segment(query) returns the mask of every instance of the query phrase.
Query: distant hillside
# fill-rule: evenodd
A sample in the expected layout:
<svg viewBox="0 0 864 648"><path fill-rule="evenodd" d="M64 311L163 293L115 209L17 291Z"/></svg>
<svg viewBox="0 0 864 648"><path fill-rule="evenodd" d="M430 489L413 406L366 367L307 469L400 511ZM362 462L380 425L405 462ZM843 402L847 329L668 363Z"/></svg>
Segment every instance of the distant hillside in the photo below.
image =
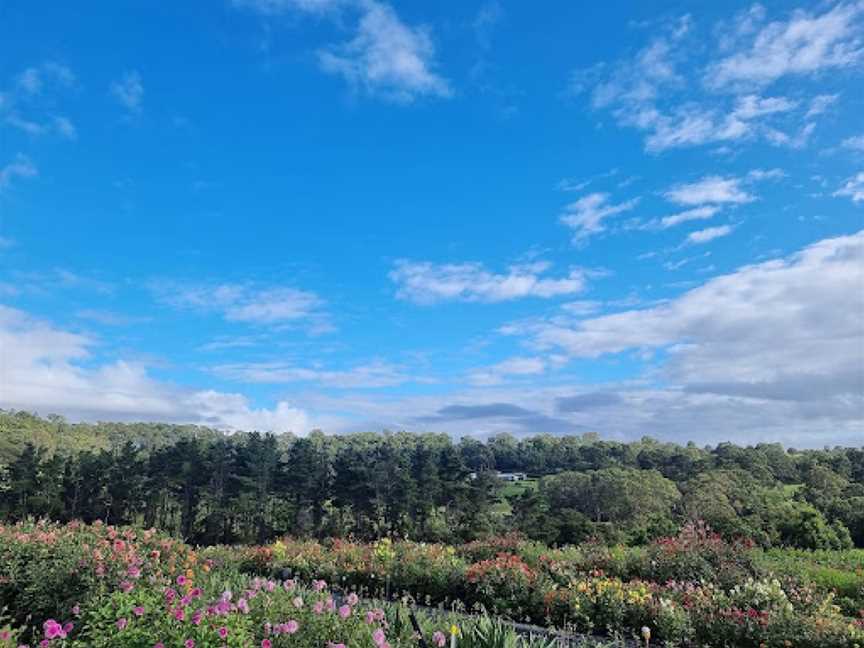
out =
<svg viewBox="0 0 864 648"><path fill-rule="evenodd" d="M194 437L204 439L213 439L223 435L217 430L201 426L158 423L121 423L111 422L89 423L69 423L63 417L52 415L44 418L25 411L0 410L0 463L8 463L18 456L27 442L45 449L48 453L73 454L83 450L107 450L121 446L129 440L142 450L150 450L175 444L180 439Z"/></svg>

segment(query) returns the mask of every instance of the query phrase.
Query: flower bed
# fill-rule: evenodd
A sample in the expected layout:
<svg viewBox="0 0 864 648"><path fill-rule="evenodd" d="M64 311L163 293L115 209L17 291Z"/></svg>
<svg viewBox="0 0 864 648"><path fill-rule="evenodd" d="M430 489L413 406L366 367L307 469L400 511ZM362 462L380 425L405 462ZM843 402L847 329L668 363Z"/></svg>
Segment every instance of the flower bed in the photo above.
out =
<svg viewBox="0 0 864 648"><path fill-rule="evenodd" d="M174 648L313 646L383 648L417 646L418 635L399 604L375 605L360 598L377 592L400 596L409 591L416 600L471 611L483 610L514 619L576 631L638 638L646 627L653 645L827 648L864 645L864 616L844 616L832 592L792 580L779 580L754 573L726 586L730 574L747 574L753 567L735 546L725 546L705 530L691 529L688 536L662 541L635 556L596 546L544 551L533 542L524 547L509 541L460 548L383 540L370 544L336 541L325 543L284 541L268 547L208 549L200 552L156 532L98 525L28 523L0 527L0 606L7 609L0 621L0 646ZM514 646L519 642L509 629L480 616L453 639L460 648ZM421 618L420 635L434 648L450 643L446 624L431 616ZM667 582L633 576L651 570L676 576ZM489 555L488 546L511 550ZM588 569L593 559L606 569Z"/></svg>

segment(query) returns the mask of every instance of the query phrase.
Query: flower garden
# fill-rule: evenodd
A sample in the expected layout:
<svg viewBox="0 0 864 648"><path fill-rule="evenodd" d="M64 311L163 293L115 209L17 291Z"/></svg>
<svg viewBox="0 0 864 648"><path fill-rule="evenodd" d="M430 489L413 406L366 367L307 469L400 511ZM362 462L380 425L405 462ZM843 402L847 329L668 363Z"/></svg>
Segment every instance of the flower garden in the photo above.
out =
<svg viewBox="0 0 864 648"><path fill-rule="evenodd" d="M512 535L455 546L384 540L364 544L341 540L323 542L286 539L264 547L211 547L198 550L160 533L98 524L29 522L0 527L0 646L188 648L232 647L277 648L284 646L395 648L402 646L528 647L552 646L550 638L521 638L494 618L504 618L597 637L637 641L644 645L810 648L864 646L864 552L765 553L744 543L729 544L699 525L642 548L607 547L593 544L554 549ZM819 578L819 574L844 573L840 588L836 578ZM415 604L421 608L412 624L407 611Z"/></svg>

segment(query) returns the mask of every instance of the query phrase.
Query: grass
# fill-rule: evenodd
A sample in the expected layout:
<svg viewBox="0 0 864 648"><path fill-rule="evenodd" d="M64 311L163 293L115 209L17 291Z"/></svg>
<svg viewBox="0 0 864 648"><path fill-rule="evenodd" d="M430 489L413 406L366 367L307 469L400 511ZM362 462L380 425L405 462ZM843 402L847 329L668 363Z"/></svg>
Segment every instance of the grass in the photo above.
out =
<svg viewBox="0 0 864 648"><path fill-rule="evenodd" d="M499 491L501 499L494 507L495 512L508 515L513 511L509 499L521 496L525 492L538 489L538 480L529 478L518 482L507 482Z"/></svg>

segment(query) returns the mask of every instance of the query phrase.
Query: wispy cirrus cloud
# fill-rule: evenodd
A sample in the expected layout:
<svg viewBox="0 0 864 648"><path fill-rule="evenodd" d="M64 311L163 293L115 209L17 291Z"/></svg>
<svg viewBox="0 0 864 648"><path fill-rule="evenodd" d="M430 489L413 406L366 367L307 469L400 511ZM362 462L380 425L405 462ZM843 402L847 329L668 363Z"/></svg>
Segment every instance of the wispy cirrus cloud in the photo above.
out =
<svg viewBox="0 0 864 648"><path fill-rule="evenodd" d="M594 110L608 110L619 124L645 132L645 149L656 154L674 148L720 144L727 146L760 140L776 146L800 149L808 145L815 128L815 120L837 100L838 94L819 92L801 98L766 94L771 83L787 75L814 78L824 70L856 67L862 62L861 5L855 1L820 12L795 11L786 19L766 23L767 12L759 4L741 13L730 22L715 24L712 38L704 38L690 15L669 22L649 43L632 55L613 63L601 63L575 73L571 87L577 94L586 93Z"/></svg>
<svg viewBox="0 0 864 648"><path fill-rule="evenodd" d="M743 35L735 45L736 51L708 66L703 79L710 88L723 89L732 86L765 86L786 75L811 75L832 69L849 67L858 64L864 56L864 43L861 36L860 23L864 8L859 1L839 4L823 13L795 10L788 20L774 21Z"/></svg>
<svg viewBox="0 0 864 648"><path fill-rule="evenodd" d="M420 304L428 305L446 301L481 302L499 302L531 297L548 298L577 293L585 289L586 273L581 269L572 269L563 277L549 277L544 275L551 266L547 263L539 262L510 266L506 273L496 273L486 269L483 264L475 262L440 264L407 260L399 260L388 276L397 286L397 297Z"/></svg>
<svg viewBox="0 0 864 648"><path fill-rule="evenodd" d="M28 67L15 76L9 88L0 94L0 118L3 124L33 137L38 137L53 134L73 141L77 139L77 129L69 117L58 113L57 108L58 100L62 93L77 86L77 78L70 68L51 60L40 65Z"/></svg>
<svg viewBox="0 0 864 648"><path fill-rule="evenodd" d="M382 361L377 360L342 370L300 366L282 362L260 362L218 365L212 368L213 373L229 380L247 383L277 384L294 383L313 383L328 387L365 389L397 386L407 383L425 381L409 373L403 367Z"/></svg>
<svg viewBox="0 0 864 648"><path fill-rule="evenodd" d="M678 184L666 191L663 195L669 201L680 205L689 206L712 204L741 204L755 201L755 197L742 187L743 182L740 178L711 175L694 182Z"/></svg>
<svg viewBox="0 0 864 648"><path fill-rule="evenodd" d="M38 176L38 170L35 164L26 156L19 153L14 160L0 168L0 194L6 190L18 179L32 178Z"/></svg>
<svg viewBox="0 0 864 648"><path fill-rule="evenodd" d="M537 376L545 372L549 363L545 360L538 357L514 357L492 365L472 370L468 376L468 382L474 385L482 386L497 385L502 383L509 377Z"/></svg>
<svg viewBox="0 0 864 648"><path fill-rule="evenodd" d="M838 197L849 197L855 203L864 202L864 172L860 172L846 180L842 187L835 191L833 196Z"/></svg>
<svg viewBox="0 0 864 648"><path fill-rule="evenodd" d="M733 231L733 227L729 225L722 225L720 226L712 227L692 232L687 237L686 242L692 244L703 244L728 235Z"/></svg>
<svg viewBox="0 0 864 648"><path fill-rule="evenodd" d="M610 194L603 192L596 192L584 196L566 206L560 217L561 222L573 230L573 244L582 245L591 237L606 230L604 221L608 218L634 209L639 202L639 198L633 198L620 203L614 204L610 201Z"/></svg>
<svg viewBox="0 0 864 648"><path fill-rule="evenodd" d="M235 6L254 10L262 14L272 16L293 12L322 15L350 16L356 20L353 36L345 42L321 47L318 52L319 65L324 72L342 77L354 90L400 103L410 103L422 97L445 98L453 94L449 81L437 72L436 52L430 29L423 26L412 26L404 23L390 4L376 0L234 0Z"/></svg>
<svg viewBox="0 0 864 648"><path fill-rule="evenodd" d="M110 93L118 103L131 113L137 113L141 111L144 94L144 90L143 81L140 73L135 70L125 72L119 79L112 82L109 89Z"/></svg>
<svg viewBox="0 0 864 648"><path fill-rule="evenodd" d="M178 308L219 313L226 321L266 326L271 325L276 326L296 324L306 326L310 332L317 333L329 332L333 328L324 309L325 302L315 293L285 286L259 286L247 283L195 284L161 280L150 282L150 290L162 302Z"/></svg>

